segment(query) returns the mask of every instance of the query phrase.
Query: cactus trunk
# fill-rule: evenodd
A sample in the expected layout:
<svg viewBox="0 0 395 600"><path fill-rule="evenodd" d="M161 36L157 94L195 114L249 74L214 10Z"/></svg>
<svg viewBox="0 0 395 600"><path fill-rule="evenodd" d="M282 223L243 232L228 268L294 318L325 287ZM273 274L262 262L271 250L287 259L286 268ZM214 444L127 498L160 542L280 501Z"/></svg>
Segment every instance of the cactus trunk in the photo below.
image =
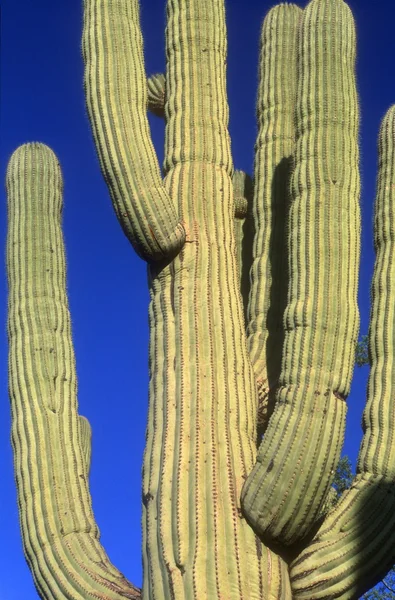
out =
<svg viewBox="0 0 395 600"><path fill-rule="evenodd" d="M88 421L79 415L70 319L65 288L65 258L61 230L62 178L54 152L41 144L24 145L13 154L7 172L9 223L7 246L9 293L10 392L13 418L12 438L24 550L42 600L284 600L355 599L381 576L395 558L391 536L395 525L393 395L394 271L394 108L385 116L380 136L380 165L376 212L376 259L370 339L372 365L358 475L337 506L326 515L328 489L340 453L359 322L356 300L359 259L358 107L355 80L355 30L351 12L343 0L312 0L304 10L285 3L271 9L262 27L254 179L234 169L229 141L226 84L227 45L224 0L167 0L166 73L146 79L138 0L85 0L83 43L86 100L99 160L120 225L137 253L147 262L150 294L149 403L147 438L143 468L143 590L138 590L112 565L100 544L87 483L90 465L91 433ZM149 131L147 109L165 119L165 153L163 181Z"/></svg>

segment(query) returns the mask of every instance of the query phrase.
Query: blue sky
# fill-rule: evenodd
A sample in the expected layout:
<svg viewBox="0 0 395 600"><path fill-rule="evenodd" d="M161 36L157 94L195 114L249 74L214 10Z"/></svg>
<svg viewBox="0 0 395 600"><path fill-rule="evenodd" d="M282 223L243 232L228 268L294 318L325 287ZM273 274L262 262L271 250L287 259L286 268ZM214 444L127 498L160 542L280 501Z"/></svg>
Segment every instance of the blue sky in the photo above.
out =
<svg viewBox="0 0 395 600"><path fill-rule="evenodd" d="M137 585L141 584L140 479L147 407L148 364L148 295L145 264L134 255L113 214L110 199L100 173L85 108L82 79L83 71L80 43L82 24L82 0L2 0L1 85L1 137L0 162L3 181L7 162L15 147L27 141L41 141L52 147L61 162L65 184L64 231L68 261L68 288L78 372L80 412L88 417L93 429L93 459L90 479L94 510L102 535L102 541L110 557L120 570ZM385 0L372 4L371 0L349 0L357 23L358 42L357 72L361 111L361 154L363 230L360 287L361 333L367 332L369 315L369 290L373 264L372 217L377 162L376 143L379 124L386 110L395 100L394 56L395 47L393 3ZM255 110L259 30L261 21L272 2L249 0L227 0L229 54L228 61L228 91L231 115L230 128L235 167L251 172L256 131ZM4 270L1 279L0 306L3 322L0 356L1 399L0 406L0 530L2 534L0 598L10 600L33 600L38 597L23 557L19 529L10 440L10 415L7 389L6 278ZM147 74L164 70L165 0L141 0ZM365 397L367 372L365 368L356 371L349 400L348 424L344 451L355 462L361 437L360 421ZM163 156L163 124L152 118L152 133L160 162ZM5 247L6 223L6 205L4 189L0 186L0 233Z"/></svg>

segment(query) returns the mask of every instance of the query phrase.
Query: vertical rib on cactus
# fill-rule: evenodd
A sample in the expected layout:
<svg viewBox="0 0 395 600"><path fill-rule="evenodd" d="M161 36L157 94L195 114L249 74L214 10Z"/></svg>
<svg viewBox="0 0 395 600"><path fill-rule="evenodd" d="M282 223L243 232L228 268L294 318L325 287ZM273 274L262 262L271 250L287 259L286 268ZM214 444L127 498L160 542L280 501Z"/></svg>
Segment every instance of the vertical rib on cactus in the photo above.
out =
<svg viewBox="0 0 395 600"><path fill-rule="evenodd" d="M298 80L296 114L295 168L292 180L292 204L290 209L288 242L290 282L287 307L284 315L285 335L282 365L276 397L276 406L259 451L256 465L243 490L243 507L256 531L285 544L291 544L308 533L319 513L340 455L343 439L346 408L345 399L349 391L358 332L357 288L360 225L358 155L358 107L354 73L355 61L355 30L351 11L342 0L313 0L304 11L298 38Z"/></svg>
<svg viewBox="0 0 395 600"><path fill-rule="evenodd" d="M295 598L308 600L338 598L350 599L357 598L381 579L395 562L395 551L392 538L395 527L395 495L394 480L395 450L394 443L395 403L394 399L395 379L394 354L395 332L395 313L393 300L395 296L395 237L394 233L395 209L395 105L387 113L381 125L379 137L379 167L375 213L375 241L376 259L372 284L372 302L369 341L371 364L368 386L368 395L363 422L365 431L361 446L358 462L357 475L350 489L345 492L338 506L329 514L313 540L294 562L292 566L293 593Z"/></svg>
<svg viewBox="0 0 395 600"><path fill-rule="evenodd" d="M7 262L9 286L9 385L12 414L12 435L20 519L25 554L33 574L38 593L47 600L70 600L139 598L139 593L110 562L99 542L99 532L93 518L77 412L75 363L71 337L71 326L65 287L66 268L61 227L62 197L62 180L58 161L50 149L40 144L31 144L20 147L11 157L7 172L9 228L7 242Z"/></svg>
<svg viewBox="0 0 395 600"><path fill-rule="evenodd" d="M159 166L150 136L147 114L147 82L144 65L138 0L85 0L84 29L82 49L86 66L85 81L86 103L102 171L110 192L116 214L125 234L138 254L145 259L152 261L170 258L179 252L185 241L185 230L180 222L173 203L163 186ZM110 38L95 34L106 31L110 27L117 33Z"/></svg>
<svg viewBox="0 0 395 600"><path fill-rule="evenodd" d="M257 106L258 132L255 149L253 217L255 230L251 276L251 290L248 311L248 347L257 382L259 398L258 424L260 433L267 424L269 413L269 393L276 386L281 366L281 355L283 339L283 314L287 299L287 257L285 251L285 232L289 198L290 179L295 140L294 121L294 110L296 90L296 49L297 27L302 11L297 5L281 4L270 10L263 23L260 42L259 85Z"/></svg>

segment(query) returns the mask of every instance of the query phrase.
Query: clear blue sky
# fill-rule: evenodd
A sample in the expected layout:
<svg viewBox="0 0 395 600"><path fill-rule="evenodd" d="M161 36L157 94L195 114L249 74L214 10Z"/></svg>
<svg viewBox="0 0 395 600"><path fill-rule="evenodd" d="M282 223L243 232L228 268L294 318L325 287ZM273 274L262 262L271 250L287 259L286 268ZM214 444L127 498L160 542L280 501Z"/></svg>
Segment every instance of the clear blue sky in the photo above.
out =
<svg viewBox="0 0 395 600"><path fill-rule="evenodd" d="M82 0L2 0L1 83L1 176L3 180L8 159L17 146L28 141L41 141L51 146L60 159L65 181L64 230L68 261L68 287L79 381L80 412L88 417L93 429L93 459L90 479L94 510L102 535L102 541L110 557L120 570L137 585L141 585L140 478L147 407L148 370L147 363L148 328L147 317L148 295L145 264L136 257L118 226L105 185L102 180L87 118L83 94L83 69L80 45L82 22ZM350 0L358 31L358 83L362 119L361 146L363 237L360 284L361 332L367 332L369 313L369 289L373 263L372 238L372 215L377 161L376 142L379 123L386 110L395 100L395 9L391 1ZM228 61L228 90L231 115L230 127L235 167L251 172L256 131L255 110L259 29L264 14L274 3L254 0L227 0L229 54ZM10 414L7 390L6 275L2 271L0 299L3 329L0 351L1 400L0 405L0 529L2 536L0 555L0 600L33 600L38 597L23 557L19 529L10 440ZM147 74L164 70L165 0L141 0ZM356 371L349 402L348 424L344 452L350 456L354 465L361 437L360 420L365 397L367 372L366 368ZM162 158L163 125L153 118L152 131L160 162ZM6 224L6 205L4 189L0 186L0 232L5 246Z"/></svg>

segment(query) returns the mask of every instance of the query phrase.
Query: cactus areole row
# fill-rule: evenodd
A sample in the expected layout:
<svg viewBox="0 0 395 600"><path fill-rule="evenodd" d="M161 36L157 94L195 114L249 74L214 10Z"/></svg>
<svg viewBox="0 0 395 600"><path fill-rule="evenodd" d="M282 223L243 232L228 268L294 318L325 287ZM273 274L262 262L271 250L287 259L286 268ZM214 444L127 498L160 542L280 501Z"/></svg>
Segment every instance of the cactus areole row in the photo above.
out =
<svg viewBox="0 0 395 600"><path fill-rule="evenodd" d="M346 410L359 327L357 296L360 244L359 112L355 76L356 37L352 14L344 0L312 0L303 10L294 4L279 4L266 15L261 32L257 108L258 127L253 178L233 168L228 126L224 0L167 0L166 73L146 79L138 0L85 0L83 33L84 81L87 107L100 164L120 225L137 253L148 263L150 297L149 410L142 485L143 587L139 591L112 565L101 545L89 495L90 425L78 412L76 374L66 287L65 257L61 229L63 176L54 152L39 142L24 145L13 153L7 171L9 225L7 247L9 290L9 366L13 445L24 551L42 600L275 600L356 599L381 578L395 561L395 363L394 359L395 293L395 107L388 110L379 136L379 172L374 224L376 255L369 340L372 364L364 416L364 432L356 478L337 506L325 515L326 500L343 442ZM163 179L148 128L147 110L165 119L165 154Z"/></svg>

